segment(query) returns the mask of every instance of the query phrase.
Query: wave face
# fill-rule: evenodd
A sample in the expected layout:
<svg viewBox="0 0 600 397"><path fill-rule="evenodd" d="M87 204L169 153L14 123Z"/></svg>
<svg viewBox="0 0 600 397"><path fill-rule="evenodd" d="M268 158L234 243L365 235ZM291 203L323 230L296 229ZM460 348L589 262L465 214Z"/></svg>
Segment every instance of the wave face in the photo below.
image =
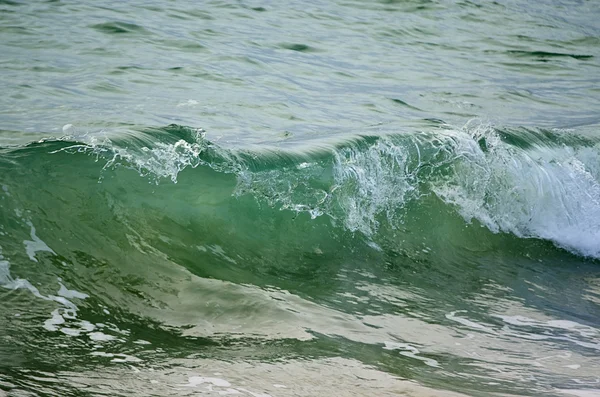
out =
<svg viewBox="0 0 600 397"><path fill-rule="evenodd" d="M545 284L544 294L560 314L560 288L583 291L581 275L600 258L600 140L580 132L500 127L472 123L460 129L441 124L429 129L379 136L354 136L332 142L238 149L220 146L206 139L204 131L177 125L136 131L117 137L95 136L52 139L0 149L1 200L0 281L6 292L3 314L11 318L2 334L19 342L0 357L2 373L11 374L41 357L56 357L45 370L77 383L71 369L113 371L99 360L153 369L151 363L190 349L220 360L232 360L242 343L245 353L263 361L316 355L327 360L343 350L353 360L435 388L480 392L524 392L532 383L514 380L529 373L515 357L521 354L533 363L540 354L572 354L574 362L557 363L535 370L535 392L548 393L558 376L561 387L574 387L560 365L585 366L580 382L592 382L597 366L585 358L598 353L599 334L586 305L569 306L567 320L552 320L509 307L526 302L525 308L544 306L529 290ZM474 348L488 342L507 352L502 363L483 349L477 361L458 345ZM37 382L27 383L22 374L3 378L12 387L35 391ZM508 375L488 385L472 380L501 369ZM227 381L194 377L180 381L222 387ZM431 329L431 339L418 338L422 329ZM463 371L469 382L447 375ZM535 337L549 341L546 348L534 343ZM551 280L565 276L569 280L558 286ZM496 268L494 276L482 274L486 268ZM19 346L27 346L28 356L19 353ZM598 291L587 288L585 293L595 297ZM475 334L480 345L468 345Z"/></svg>
<svg viewBox="0 0 600 397"><path fill-rule="evenodd" d="M497 129L487 125L468 125L463 129L452 129L445 125L434 130L383 136L355 136L334 144L318 144L307 149L281 148L258 148L254 151L222 148L205 139L203 130L173 125L163 129L143 131L117 140L93 138L79 142L69 139L47 140L20 148L4 148L6 175L19 172L18 163L45 163L47 167L65 169L60 180L52 180L51 186L63 186L76 180L82 169L88 170L88 181L98 185L95 190L111 192L120 179L131 180L140 190L133 193L126 188L125 195L159 195L153 201L164 202L168 211L170 197L159 194L172 189L189 198L179 198L199 211L218 208L230 210L238 208L256 213L275 210L288 212L270 215L278 218L305 214L314 219L322 217L332 232L357 234L374 244L391 230L401 233L406 220L430 215L433 206L442 217L430 220L432 224L445 225L448 217L461 216L465 224L451 234L461 235L464 226L476 222L487 229L486 238L498 233L550 241L557 246L578 255L594 258L600 257L600 140L559 131L520 129ZM8 180L4 191L9 194L14 188ZM203 202L218 203L217 207L204 208ZM426 229L417 238L429 238ZM25 185L43 182L25 180ZM204 186L207 180L214 181L214 185ZM310 222L301 216L298 222Z"/></svg>

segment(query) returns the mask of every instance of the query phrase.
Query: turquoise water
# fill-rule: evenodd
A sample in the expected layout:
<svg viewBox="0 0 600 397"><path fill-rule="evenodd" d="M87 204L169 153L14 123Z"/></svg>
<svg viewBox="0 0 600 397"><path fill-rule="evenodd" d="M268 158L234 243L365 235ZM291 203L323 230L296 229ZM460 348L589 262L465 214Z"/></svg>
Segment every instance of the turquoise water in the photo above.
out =
<svg viewBox="0 0 600 397"><path fill-rule="evenodd" d="M488 2L423 1L247 2L151 2L101 3L0 1L0 396L161 396L182 395L299 396L343 395L372 396L592 396L600 393L600 134L600 38L600 8L594 1Z"/></svg>

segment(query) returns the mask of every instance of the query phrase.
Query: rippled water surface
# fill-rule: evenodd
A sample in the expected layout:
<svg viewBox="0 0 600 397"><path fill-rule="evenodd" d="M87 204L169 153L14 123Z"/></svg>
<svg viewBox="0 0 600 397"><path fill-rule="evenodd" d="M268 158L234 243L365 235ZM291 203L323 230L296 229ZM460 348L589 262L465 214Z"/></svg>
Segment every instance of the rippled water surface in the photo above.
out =
<svg viewBox="0 0 600 397"><path fill-rule="evenodd" d="M0 396L169 396L173 395L308 396L600 396L600 4L595 1L286 1L166 1L94 2L0 0Z"/></svg>

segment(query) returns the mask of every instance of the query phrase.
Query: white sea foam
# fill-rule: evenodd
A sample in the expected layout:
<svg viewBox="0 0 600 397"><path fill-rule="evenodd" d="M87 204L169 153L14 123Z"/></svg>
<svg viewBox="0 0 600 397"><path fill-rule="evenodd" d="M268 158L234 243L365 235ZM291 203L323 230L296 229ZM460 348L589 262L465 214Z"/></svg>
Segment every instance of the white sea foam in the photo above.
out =
<svg viewBox="0 0 600 397"><path fill-rule="evenodd" d="M251 391L245 388L234 386L228 381L224 379L215 377L191 376L188 379L188 383L180 386L194 388L201 386L207 391L219 395L249 395L255 397L272 397L269 394L256 392ZM278 385L274 387L286 387L282 385ZM214 375L219 375L218 373Z"/></svg>
<svg viewBox="0 0 600 397"><path fill-rule="evenodd" d="M6 260L2 254L2 248L0 245L0 285L4 285L8 283L11 280L9 268L10 268L10 264L8 260Z"/></svg>
<svg viewBox="0 0 600 397"><path fill-rule="evenodd" d="M184 386L191 387L195 387L202 384L211 384L215 386L224 387L230 387L231 383L223 379L211 377L192 376L187 379L189 383Z"/></svg>
<svg viewBox="0 0 600 397"><path fill-rule="evenodd" d="M114 327L109 327L103 324L94 324L85 320L81 320L77 319L78 307L73 301L75 299L83 300L89 297L87 294L74 290L69 289L59 281L60 287L56 295L45 295L40 292L38 288L31 284L28 280L19 278L13 278L9 272L9 262L2 256L0 248L0 286L9 289L24 289L28 290L35 296L46 301L53 301L61 305L52 311L49 318L44 321L42 327L50 332L59 332L72 337L76 337L87 334L92 341L107 341L118 340L118 338L98 331L94 332L97 328L106 328L116 332L125 333Z"/></svg>
<svg viewBox="0 0 600 397"><path fill-rule="evenodd" d="M542 321L522 316L494 315L510 326L511 326L511 336L521 338L531 338L531 328L537 328L538 332L533 336L541 340L547 340L551 339L558 340L564 340L595 351L600 351L600 332L595 328L572 321L556 319ZM527 333L520 332L521 327L526 327Z"/></svg>
<svg viewBox="0 0 600 397"><path fill-rule="evenodd" d="M30 227L30 232L31 240L24 240L23 242L25 246L26 252L30 259L35 262L39 262L38 261L35 256L36 252L43 251L50 252L54 254L54 251L43 241L36 235L36 230L31 221L26 222Z"/></svg>
<svg viewBox="0 0 600 397"><path fill-rule="evenodd" d="M480 126L472 130L451 132L452 151L457 157L453 165L453 176L443 183L433 186L434 192L447 203L454 205L467 221L476 219L494 232L509 232L521 237L535 237L549 240L561 247L585 256L600 258L600 183L599 179L600 147L578 149L567 146L547 146L540 144L533 144L524 149L502 142L492 127ZM482 136L486 139L486 151L477 143Z"/></svg>
<svg viewBox="0 0 600 397"><path fill-rule="evenodd" d="M111 353L99 351L95 351L90 353L90 355L98 357L102 357L111 358L110 362L120 363L135 362L139 362L143 361L139 358L134 356L121 353Z"/></svg>
<svg viewBox="0 0 600 397"><path fill-rule="evenodd" d="M64 324L65 320L61 314L60 315L59 309L55 309L51 314L52 317L46 320L45 321L43 327L47 330L52 332L60 330L58 326Z"/></svg>
<svg viewBox="0 0 600 397"><path fill-rule="evenodd" d="M136 149L118 146L107 137L86 136L77 138L85 142L60 149L51 153L64 152L82 152L107 158L104 169L119 166L135 169L143 176L151 176L157 183L160 178L170 178L173 183L177 183L177 177L180 171L188 167L194 168L203 163L200 158L200 154L207 148L207 141L203 140L205 132L201 129L194 129L195 141L189 142L182 139L173 143L153 142L152 147L144 146Z"/></svg>
<svg viewBox="0 0 600 397"><path fill-rule="evenodd" d="M92 332L88 333L88 337L93 341L98 341L100 342L105 341L111 341L117 339L115 336L106 334L98 331L99 332Z"/></svg>
<svg viewBox="0 0 600 397"><path fill-rule="evenodd" d="M350 231L359 231L368 236L372 234L378 227L377 215L384 213L389 221L393 221L396 210L404 205L411 192L416 190L414 179L415 175L407 169L408 152L403 146L395 144L388 139L382 138L367 149L350 147L339 150L335 153L334 176L335 185L339 187L336 191L337 200L345 212L344 224Z"/></svg>
<svg viewBox="0 0 600 397"><path fill-rule="evenodd" d="M384 350L398 350L401 355L419 360L431 367L440 367L439 362L433 359L425 357L419 355L420 351L415 347L409 344L405 343L394 342L386 341L384 344Z"/></svg>

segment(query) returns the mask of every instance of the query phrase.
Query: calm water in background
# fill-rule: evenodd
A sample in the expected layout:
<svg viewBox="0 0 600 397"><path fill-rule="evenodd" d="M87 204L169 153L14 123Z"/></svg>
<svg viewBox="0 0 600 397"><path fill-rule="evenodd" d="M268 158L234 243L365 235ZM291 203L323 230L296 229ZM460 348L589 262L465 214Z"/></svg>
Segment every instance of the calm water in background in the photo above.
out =
<svg viewBox="0 0 600 397"><path fill-rule="evenodd" d="M0 396L191 395L301 396L324 395L497 395L590 396L600 394L600 3L593 1L392 1L228 2L146 1L87 3L65 1L27 2L0 0L0 286Z"/></svg>

